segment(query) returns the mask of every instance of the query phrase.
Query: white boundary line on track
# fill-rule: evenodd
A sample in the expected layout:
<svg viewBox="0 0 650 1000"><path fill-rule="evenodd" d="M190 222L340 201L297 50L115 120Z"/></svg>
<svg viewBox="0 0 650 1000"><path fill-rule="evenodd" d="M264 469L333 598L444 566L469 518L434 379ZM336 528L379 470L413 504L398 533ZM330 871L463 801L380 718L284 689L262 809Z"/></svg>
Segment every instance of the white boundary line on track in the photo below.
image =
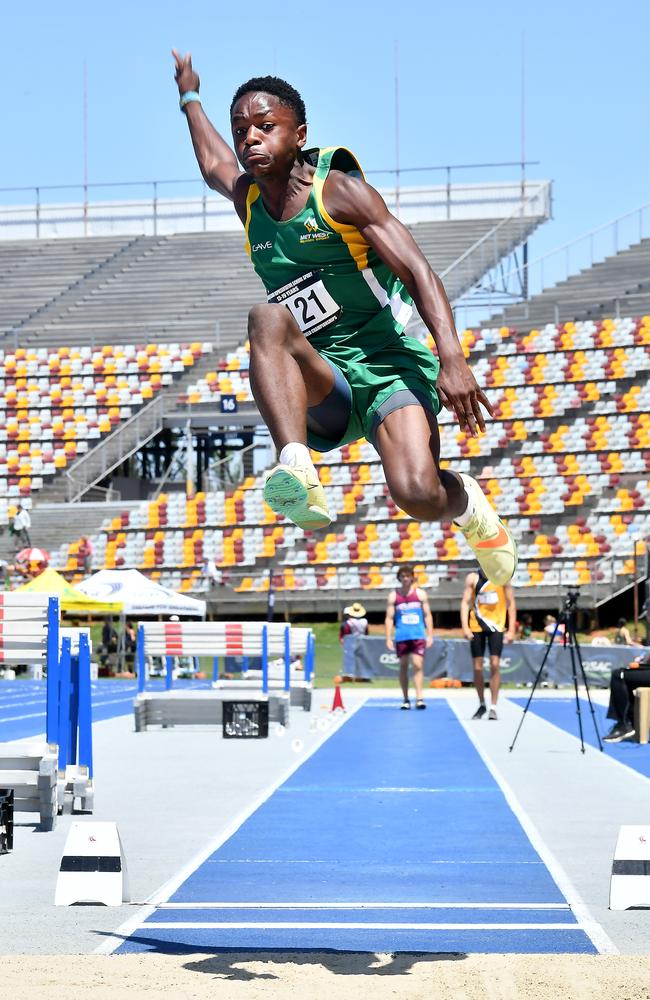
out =
<svg viewBox="0 0 650 1000"><path fill-rule="evenodd" d="M583 926L579 924L557 923L395 923L335 922L275 922L268 924L257 922L157 922L148 923L146 930L186 930L217 929L221 930L236 929L253 929L265 932L281 929L304 930L385 930L394 931L399 930L422 931L461 930L470 931L521 931L540 930L584 931Z"/></svg>
<svg viewBox="0 0 650 1000"><path fill-rule="evenodd" d="M207 902L193 903L189 902L161 903L158 908L168 910L237 909L293 909L316 910L324 909L341 910L372 909L472 909L495 910L505 909L518 910L570 910L569 903L469 903L455 902L451 903L433 902L410 903L400 902L383 903L379 902L338 902L330 903L266 902Z"/></svg>
<svg viewBox="0 0 650 1000"><path fill-rule="evenodd" d="M171 895L217 850L232 836L246 820L252 816L291 775L301 766L367 702L366 696L339 718L334 715L333 724L315 742L308 752L293 763L277 778L258 794L251 804L239 813L221 833L211 840L173 876L151 895L147 901L135 914L122 924L103 942L94 950L93 954L111 954L142 925L161 903L166 903Z"/></svg>
<svg viewBox="0 0 650 1000"><path fill-rule="evenodd" d="M541 858L553 879L569 904L576 917L579 926L591 940L599 954L619 954L619 951L600 924L593 918L588 908L573 885L569 877L544 840L532 820L519 801L512 788L499 769L490 757L476 741L475 732L468 724L468 720L461 717L458 706L449 698L448 703L473 746L500 787L509 806L522 827L531 844Z"/></svg>

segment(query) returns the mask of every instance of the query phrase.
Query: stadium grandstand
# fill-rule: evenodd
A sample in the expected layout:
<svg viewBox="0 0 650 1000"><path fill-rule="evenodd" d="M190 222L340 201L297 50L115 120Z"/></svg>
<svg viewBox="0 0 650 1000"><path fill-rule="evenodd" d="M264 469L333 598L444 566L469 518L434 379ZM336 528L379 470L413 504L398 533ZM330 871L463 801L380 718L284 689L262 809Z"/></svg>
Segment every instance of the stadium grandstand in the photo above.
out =
<svg viewBox="0 0 650 1000"><path fill-rule="evenodd" d="M397 561L413 562L435 610L456 609L465 574L473 565L470 551L453 525L414 522L389 497L377 452L362 440L315 458L337 520L326 530L306 533L272 513L262 500L263 472L273 457L249 388L246 322L249 306L262 299L262 289L243 252L244 235L224 203L205 194L196 200L24 206L3 212L0 235L0 404L5 414L0 449L0 524L8 525L19 501L32 511L32 542L52 552L51 563L75 584L88 573L81 537L92 540L92 569L132 567L181 592L205 591L213 614L259 614L273 589L278 608L306 614L337 610L359 593L370 610L383 608ZM455 469L475 475L517 536L521 561L515 579L520 607L549 609L567 586L581 586L584 602L595 608L631 586L640 573L650 526L650 244L639 221L638 238L545 288L539 262L529 262L528 241L550 215L549 183L455 185L386 193L446 286L459 317L480 309L487 318L460 331L463 347L496 412L483 437L468 438L445 411L441 416L441 454ZM217 564L224 584L216 589L203 568L209 558ZM433 345L416 316L408 331ZM7 532L0 540L3 558L11 561L12 541Z"/></svg>

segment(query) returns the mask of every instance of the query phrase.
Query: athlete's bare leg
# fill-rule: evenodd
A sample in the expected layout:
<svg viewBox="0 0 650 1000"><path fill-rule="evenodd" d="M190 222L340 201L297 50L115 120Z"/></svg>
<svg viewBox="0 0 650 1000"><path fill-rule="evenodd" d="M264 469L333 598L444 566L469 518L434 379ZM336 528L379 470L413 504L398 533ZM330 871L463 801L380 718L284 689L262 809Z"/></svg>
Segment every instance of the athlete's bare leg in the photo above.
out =
<svg viewBox="0 0 650 1000"><path fill-rule="evenodd" d="M500 656L490 656L490 667L491 671L490 678L490 684L491 700L492 706L496 706L500 688Z"/></svg>
<svg viewBox="0 0 650 1000"><path fill-rule="evenodd" d="M409 697L408 691L409 685L408 669L409 665L409 655L407 654L399 658L399 676L404 702L408 701Z"/></svg>
<svg viewBox="0 0 650 1000"><path fill-rule="evenodd" d="M412 655L413 677L413 682L415 690L415 696L417 701L421 701L423 698L423 656L413 653Z"/></svg>
<svg viewBox="0 0 650 1000"><path fill-rule="evenodd" d="M409 405L389 414L379 426L376 436L376 445L380 455L390 493L395 503L413 518L424 521L451 520L463 512L467 505L467 497L461 481L455 474L439 467L440 442L437 422L434 415L419 405Z"/></svg>
<svg viewBox="0 0 650 1000"><path fill-rule="evenodd" d="M485 703L484 702L485 688L483 670L483 656L473 658L474 676L474 684L481 704Z"/></svg>
<svg viewBox="0 0 650 1000"><path fill-rule="evenodd" d="M334 387L334 375L329 365L308 342L284 305L259 304L250 311L248 322L250 346L250 362L249 375L252 392L262 417L278 450L290 442L306 443L307 421L307 408L317 405L324 400Z"/></svg>
<svg viewBox="0 0 650 1000"><path fill-rule="evenodd" d="M488 579L498 585L505 585L512 578L517 564L516 545L510 532L500 520L476 481L470 476L441 469L439 463L440 441L437 420L433 414L416 403L394 411L385 418L377 430L375 444L380 454L390 493L396 504L414 519L425 521L458 520L467 542Z"/></svg>

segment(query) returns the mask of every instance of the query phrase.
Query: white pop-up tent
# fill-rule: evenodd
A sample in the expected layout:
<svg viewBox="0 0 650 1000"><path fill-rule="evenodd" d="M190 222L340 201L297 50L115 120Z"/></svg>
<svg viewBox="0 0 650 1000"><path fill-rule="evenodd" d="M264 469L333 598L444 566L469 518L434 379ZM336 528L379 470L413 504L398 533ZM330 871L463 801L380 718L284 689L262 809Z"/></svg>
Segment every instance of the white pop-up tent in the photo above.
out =
<svg viewBox="0 0 650 1000"><path fill-rule="evenodd" d="M169 615L205 617L206 609L205 601L195 599L159 585L134 569L125 570L101 570L77 585L80 591L98 600L120 601L126 615Z"/></svg>

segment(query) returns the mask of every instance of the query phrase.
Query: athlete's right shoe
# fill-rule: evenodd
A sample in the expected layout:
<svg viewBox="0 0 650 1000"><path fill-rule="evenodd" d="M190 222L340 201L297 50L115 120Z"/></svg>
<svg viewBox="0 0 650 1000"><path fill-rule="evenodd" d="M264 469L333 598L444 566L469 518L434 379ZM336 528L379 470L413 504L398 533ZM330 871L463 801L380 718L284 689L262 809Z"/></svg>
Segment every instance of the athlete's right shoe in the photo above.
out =
<svg viewBox="0 0 650 1000"><path fill-rule="evenodd" d="M487 711L486 705L484 703L480 703L476 711L472 717L473 720L477 720L483 718Z"/></svg>
<svg viewBox="0 0 650 1000"><path fill-rule="evenodd" d="M327 505L324 489L313 466L294 466L278 465L267 473L263 493L264 500L273 511L286 517L303 530L312 530L328 526L332 521Z"/></svg>
<svg viewBox="0 0 650 1000"><path fill-rule="evenodd" d="M514 538L498 516L476 481L468 475L461 473L460 477L467 493L474 503L474 512L467 524L460 528L468 544L474 553L481 568L490 582L498 586L503 586L509 583L515 572L517 565L517 548Z"/></svg>

